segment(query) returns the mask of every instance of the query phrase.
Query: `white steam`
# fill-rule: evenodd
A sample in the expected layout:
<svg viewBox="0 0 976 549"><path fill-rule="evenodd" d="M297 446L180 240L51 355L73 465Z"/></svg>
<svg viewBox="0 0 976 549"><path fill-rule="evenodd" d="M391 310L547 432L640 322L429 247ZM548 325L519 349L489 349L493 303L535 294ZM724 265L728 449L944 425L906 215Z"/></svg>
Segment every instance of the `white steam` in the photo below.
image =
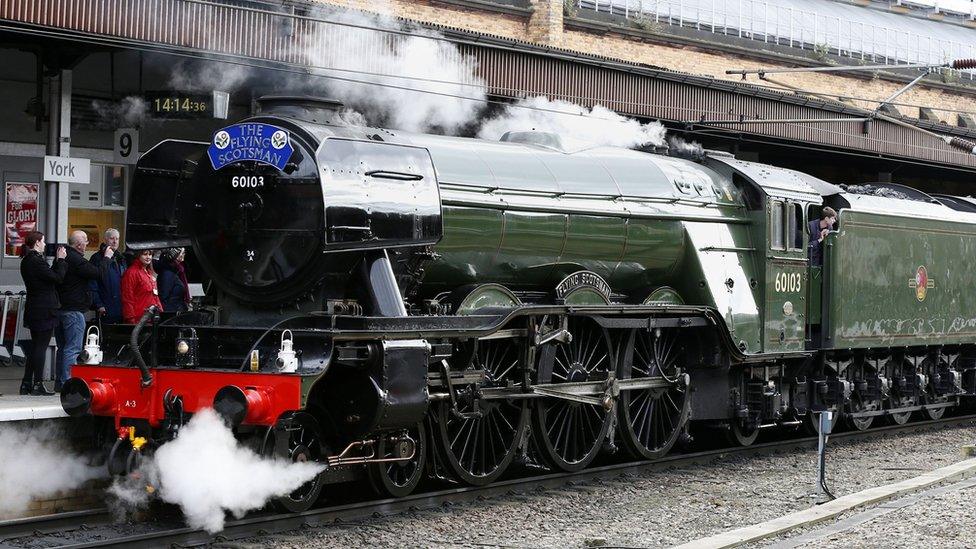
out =
<svg viewBox="0 0 976 549"><path fill-rule="evenodd" d="M111 127L136 127L141 126L148 113L148 107L145 101L142 97L132 96L128 96L117 102L112 102L100 100L94 100L91 105L95 111L104 122Z"/></svg>
<svg viewBox="0 0 976 549"><path fill-rule="evenodd" d="M238 444L231 431L214 411L205 409L194 415L188 424L182 428L175 440L161 446L152 459L143 465L135 478L117 482L109 491L118 498L123 507L138 506L146 500L146 485L155 486L161 499L180 507L189 525L213 533L223 529L226 511L241 518L246 512L263 507L273 498L291 493L324 469L324 465L312 462L296 463L265 458Z"/></svg>
<svg viewBox="0 0 976 549"><path fill-rule="evenodd" d="M214 90L233 92L242 86L252 73L252 69L242 65L218 62L190 63L181 60L172 69L169 79L169 87L181 91L197 91L208 92Z"/></svg>
<svg viewBox="0 0 976 549"><path fill-rule="evenodd" d="M700 157L705 155L705 151L703 147L700 143L694 141L690 142L676 136L670 136L667 140L669 149L674 153L684 156Z"/></svg>
<svg viewBox="0 0 976 549"><path fill-rule="evenodd" d="M0 518L17 515L25 511L32 500L48 498L64 491L78 488L87 481L103 475L103 468L89 466L84 458L64 449L67 439L64 434L49 426L31 428L15 427L8 424L0 426Z"/></svg>
<svg viewBox="0 0 976 549"><path fill-rule="evenodd" d="M255 69L227 63L177 64L171 74L170 85L178 89L217 89L233 91L248 81L274 82L275 93L312 95L342 101L348 108L337 122L353 125L369 125L410 131L454 135L475 133L483 139L497 139L507 131L539 130L559 133L565 142L582 141L592 145L631 147L664 144L665 128L657 122L644 123L620 115L601 105L588 108L562 100L552 100L541 96L522 99L486 120L489 89L478 73L477 60L434 31L393 17L389 3L379 0L368 4L373 13L327 6L314 9L309 16L320 21L313 24L291 24L286 27L299 38L300 45L286 52L286 57L307 66L310 74L290 75L279 73L272 79L258 78Z"/></svg>
<svg viewBox="0 0 976 549"><path fill-rule="evenodd" d="M507 107L499 116L484 121L477 136L484 139L497 140L507 131L541 131L557 133L564 139L580 141L595 145L633 147L664 144L665 128L658 122L642 123L634 119L622 116L600 104L590 109L567 102L539 96L518 101L515 105Z"/></svg>
<svg viewBox="0 0 976 549"><path fill-rule="evenodd" d="M410 27L392 17L361 12L329 10L320 15L342 25L327 25L307 39L300 54L309 66L332 69L324 72L329 78L322 79L323 95L340 100L350 107L363 113L371 123L414 132L433 131L454 135L463 125L475 120L485 103L484 83L475 73L477 65L473 57L462 54L455 45L442 39L436 33L417 27ZM374 30L374 27L397 32L391 33Z"/></svg>

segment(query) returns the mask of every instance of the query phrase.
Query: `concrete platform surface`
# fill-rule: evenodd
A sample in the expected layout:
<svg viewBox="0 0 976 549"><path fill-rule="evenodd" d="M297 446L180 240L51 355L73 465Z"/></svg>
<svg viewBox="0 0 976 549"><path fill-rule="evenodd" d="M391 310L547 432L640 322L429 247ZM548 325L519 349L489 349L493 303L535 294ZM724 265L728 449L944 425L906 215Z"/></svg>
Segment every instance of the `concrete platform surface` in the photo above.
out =
<svg viewBox="0 0 976 549"><path fill-rule="evenodd" d="M0 422L58 418L67 417L60 405L59 395L47 396L19 396L19 388L24 371L23 367L9 366L1 366L0 371ZM50 390L53 384L52 382L46 382L46 386Z"/></svg>
<svg viewBox="0 0 976 549"><path fill-rule="evenodd" d="M976 476L976 458L969 458L951 465L936 469L903 481L867 489L840 497L824 504L785 515L775 519L692 541L678 546L673 549L725 549L746 544L753 544L766 538L798 528L836 517L852 509L880 502L884 502L914 492L926 489L943 482L952 482Z"/></svg>
<svg viewBox="0 0 976 549"><path fill-rule="evenodd" d="M61 406L59 396L26 396L6 394L0 397L0 422L18 421L44 419L50 419L68 417Z"/></svg>

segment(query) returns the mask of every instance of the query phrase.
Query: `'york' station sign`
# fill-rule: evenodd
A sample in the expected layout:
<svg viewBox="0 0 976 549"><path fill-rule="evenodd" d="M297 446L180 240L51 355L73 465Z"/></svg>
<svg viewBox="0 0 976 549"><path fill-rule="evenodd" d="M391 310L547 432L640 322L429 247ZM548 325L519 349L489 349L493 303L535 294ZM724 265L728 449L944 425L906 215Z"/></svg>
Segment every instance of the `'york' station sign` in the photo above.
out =
<svg viewBox="0 0 976 549"><path fill-rule="evenodd" d="M44 156L43 181L51 181L73 183L86 184L90 184L90 160L81 158L73 158L53 156Z"/></svg>

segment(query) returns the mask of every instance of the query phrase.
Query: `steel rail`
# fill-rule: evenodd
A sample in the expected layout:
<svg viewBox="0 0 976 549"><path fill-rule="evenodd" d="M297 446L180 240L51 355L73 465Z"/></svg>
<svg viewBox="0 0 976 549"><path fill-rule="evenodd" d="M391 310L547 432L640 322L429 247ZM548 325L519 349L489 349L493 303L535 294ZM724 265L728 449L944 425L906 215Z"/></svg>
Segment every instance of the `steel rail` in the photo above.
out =
<svg viewBox="0 0 976 549"><path fill-rule="evenodd" d="M295 514L255 514L244 519L228 521L223 531L214 534L188 527L184 527L101 540L61 545L73 549L83 549L99 547L121 547L200 546L216 542L239 539L400 513L512 494L554 488L597 479L618 477L683 466L702 464L732 456L759 456L790 450L816 448L818 437L803 437L762 443L744 447L721 448L686 454L673 454L658 460L620 463L596 467L573 473L553 473L505 480L481 487L457 487L415 494L402 498L365 501L324 507ZM0 522L0 544L7 539L60 530L78 529L109 522L111 518L106 510L93 510ZM959 425L976 422L976 414L878 427L862 431L851 431L829 435L835 440L869 439L877 436Z"/></svg>
<svg viewBox="0 0 976 549"><path fill-rule="evenodd" d="M0 522L0 547L4 546L2 542L7 539L78 529L89 525L89 523L105 523L111 518L107 509L100 508L58 513L47 515L7 520Z"/></svg>

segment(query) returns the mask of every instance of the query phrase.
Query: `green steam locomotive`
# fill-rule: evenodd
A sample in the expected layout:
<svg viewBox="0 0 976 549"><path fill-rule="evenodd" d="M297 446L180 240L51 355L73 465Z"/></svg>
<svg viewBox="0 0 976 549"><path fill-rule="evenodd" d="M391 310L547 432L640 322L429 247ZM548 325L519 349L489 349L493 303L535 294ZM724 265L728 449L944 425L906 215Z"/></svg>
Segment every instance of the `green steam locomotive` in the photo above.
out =
<svg viewBox="0 0 976 549"><path fill-rule="evenodd" d="M125 474L140 455L171 440L192 413L211 406L258 452L297 461L317 460L328 466L318 478L278 503L290 510L306 509L328 484L367 478L382 495L405 496L429 473L469 484L492 483L518 459L560 470L584 469L601 452L623 451L648 460L665 455L695 422L746 446L767 426L803 426L817 411L832 411L856 429L867 429L878 419L906 422L913 413L936 419L976 391L976 296L969 262L976 251L976 209L963 199L933 198L909 189L901 199L854 194L803 173L711 153L694 160L609 147L572 148L556 134L512 131L497 142L404 133L341 124L338 105L306 98L264 97L260 115L216 132L211 143L164 141L144 155L136 168L127 220L127 246L135 250L189 245L209 280L204 306L176 316L148 308L140 324L105 328L101 355L84 356L62 394L63 407L73 416L92 415L111 426L110 470ZM839 226L824 239L824 267L809 265L807 225L827 205L839 211Z"/></svg>

